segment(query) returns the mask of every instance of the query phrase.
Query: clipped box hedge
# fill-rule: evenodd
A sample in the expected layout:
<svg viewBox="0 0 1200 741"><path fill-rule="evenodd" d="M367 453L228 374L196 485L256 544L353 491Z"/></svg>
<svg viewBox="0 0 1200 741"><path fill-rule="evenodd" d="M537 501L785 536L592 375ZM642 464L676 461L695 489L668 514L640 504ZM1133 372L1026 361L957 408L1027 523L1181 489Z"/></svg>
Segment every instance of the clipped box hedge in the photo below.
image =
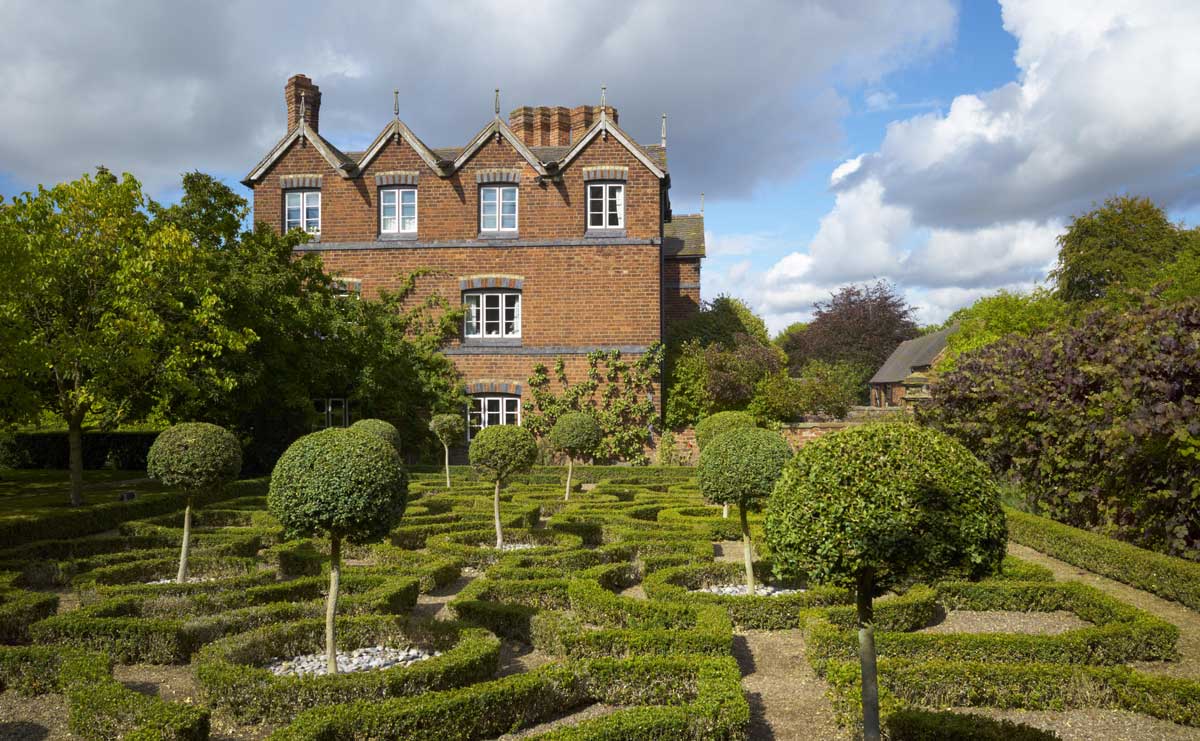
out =
<svg viewBox="0 0 1200 741"><path fill-rule="evenodd" d="M197 680L208 703L244 723L289 721L302 709L363 699L408 696L485 681L494 675L498 667L500 641L486 630L446 621L424 621L388 616L339 617L336 627L340 651L374 645L405 647L413 644L442 653L407 666L396 666L385 670L317 676L278 676L263 667L274 659L322 652L324 645L324 620L306 620L268 626L222 639L203 648L194 661Z"/></svg>
<svg viewBox="0 0 1200 741"><path fill-rule="evenodd" d="M59 601L58 595L33 592L16 589L0 589L0 644L21 644L30 642L29 626L56 613Z"/></svg>
<svg viewBox="0 0 1200 741"><path fill-rule="evenodd" d="M505 544L517 543L531 544L535 547L517 551L507 551L495 548L495 534L493 529L480 529L449 533L432 536L427 540L426 547L429 551L459 560L465 565L479 569L486 568L509 554L519 552L533 554L580 548L583 540L578 536L541 529L510 528L504 531Z"/></svg>
<svg viewBox="0 0 1200 741"><path fill-rule="evenodd" d="M1180 603L1194 610L1200 610L1200 562L1193 562L1153 552L1113 539L1010 508L1006 508L1010 539L1076 566Z"/></svg>

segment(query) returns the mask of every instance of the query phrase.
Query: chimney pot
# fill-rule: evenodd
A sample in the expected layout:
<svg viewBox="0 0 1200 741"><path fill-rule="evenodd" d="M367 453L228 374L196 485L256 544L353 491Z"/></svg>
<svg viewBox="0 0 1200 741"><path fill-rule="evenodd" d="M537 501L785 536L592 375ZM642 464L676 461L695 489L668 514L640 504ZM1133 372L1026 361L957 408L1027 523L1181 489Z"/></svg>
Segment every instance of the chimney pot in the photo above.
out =
<svg viewBox="0 0 1200 741"><path fill-rule="evenodd" d="M321 94L318 86L314 85L311 79L301 73L290 77L285 86L285 97L288 119L288 132L293 131L297 127L302 116L313 131L318 131Z"/></svg>

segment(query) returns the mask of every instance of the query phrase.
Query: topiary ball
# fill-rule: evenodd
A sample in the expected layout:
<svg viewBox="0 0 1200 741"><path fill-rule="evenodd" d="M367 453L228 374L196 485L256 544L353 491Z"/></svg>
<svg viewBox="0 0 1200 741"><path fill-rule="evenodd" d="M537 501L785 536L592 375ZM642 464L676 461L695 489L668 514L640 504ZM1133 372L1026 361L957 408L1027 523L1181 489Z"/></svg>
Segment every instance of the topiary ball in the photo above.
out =
<svg viewBox="0 0 1200 741"><path fill-rule="evenodd" d="M548 441L555 450L561 451L573 457L593 454L603 438L603 432L594 416L585 412L570 412L559 417L548 434Z"/></svg>
<svg viewBox="0 0 1200 741"><path fill-rule="evenodd" d="M379 419L369 418L357 421L350 425L351 429L375 435L393 446L397 453L401 452L401 437L397 428L389 422Z"/></svg>
<svg viewBox="0 0 1200 741"><path fill-rule="evenodd" d="M722 433L733 429L757 427L756 422L753 416L746 412L734 411L718 412L709 416L700 421L695 428L697 446L702 450L712 440Z"/></svg>
<svg viewBox="0 0 1200 741"><path fill-rule="evenodd" d="M513 425L491 425L477 432L470 445L469 452L470 465L484 478L491 481L502 481L515 474L527 471L536 463L538 451L535 439L529 431L521 427Z"/></svg>
<svg viewBox="0 0 1200 741"><path fill-rule="evenodd" d="M715 438L701 451L697 474L701 492L706 499L717 504L737 504L747 507L753 507L770 495L784 467L791 459L793 454L789 445L779 433L761 428L736 428L722 433Z"/></svg>
<svg viewBox="0 0 1200 741"><path fill-rule="evenodd" d="M395 448L378 436L352 429L330 428L302 437L292 444L279 459L272 473L268 494L268 508L290 534L305 535L322 532L343 537L353 542L368 542L385 536L402 516L407 499L408 477Z"/></svg>
<svg viewBox="0 0 1200 741"><path fill-rule="evenodd" d="M429 429L442 443L448 446L460 441L464 438L466 431L465 421L461 415L453 414L438 414L431 419Z"/></svg>
<svg viewBox="0 0 1200 741"><path fill-rule="evenodd" d="M190 492L214 488L236 479L242 467L241 445L235 435L221 426L208 423L193 422L177 424L161 432L156 438L147 455L147 475L166 486Z"/></svg>
<svg viewBox="0 0 1200 741"><path fill-rule="evenodd" d="M1004 556L1007 536L999 491L988 468L957 441L939 432L909 423L869 424L826 435L804 445L785 468L767 504L765 533L780 577L806 574L817 582L851 585L860 569L874 568L876 587L886 588L908 578L934 578L960 569L973 579L995 572Z"/></svg>

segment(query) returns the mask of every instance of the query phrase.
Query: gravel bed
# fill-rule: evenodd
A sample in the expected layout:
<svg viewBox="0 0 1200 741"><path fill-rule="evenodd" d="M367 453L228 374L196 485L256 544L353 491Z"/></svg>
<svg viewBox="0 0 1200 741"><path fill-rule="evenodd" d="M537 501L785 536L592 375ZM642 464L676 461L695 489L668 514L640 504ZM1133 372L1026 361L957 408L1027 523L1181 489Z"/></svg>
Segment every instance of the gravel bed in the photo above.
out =
<svg viewBox="0 0 1200 741"><path fill-rule="evenodd" d="M1032 635L1056 635L1092 625L1068 611L1033 612L949 610L942 621L922 629L918 632L937 634L960 633L1014 633Z"/></svg>
<svg viewBox="0 0 1200 741"><path fill-rule="evenodd" d="M745 584L737 585L714 585L690 591L716 594L726 596L748 596L749 592ZM755 596L773 597L801 593L807 591L803 589L781 588L763 584L757 584L755 591Z"/></svg>
<svg viewBox="0 0 1200 741"><path fill-rule="evenodd" d="M216 577L210 577L190 576L184 581L187 583L207 583L217 581ZM145 582L143 583L151 585L170 584L177 583L177 579L173 578L168 578Z"/></svg>
<svg viewBox="0 0 1200 741"><path fill-rule="evenodd" d="M507 552L525 550L537 547L538 544L517 542L505 543L497 548L497 547L491 544L480 544L479 548L488 548Z"/></svg>
<svg viewBox="0 0 1200 741"><path fill-rule="evenodd" d="M337 653L337 664L339 673L350 673L383 670L398 666L409 666L417 662L440 655L437 651L430 652L414 647L400 649L381 646L371 646ZM327 673L327 661L324 653L297 656L290 659L278 659L264 667L277 676L290 675L323 675Z"/></svg>
<svg viewBox="0 0 1200 741"><path fill-rule="evenodd" d="M0 741L28 741L32 739L75 739L67 728L68 716L68 708L66 698L59 694L50 694L35 696L23 696L12 690L0 692Z"/></svg>

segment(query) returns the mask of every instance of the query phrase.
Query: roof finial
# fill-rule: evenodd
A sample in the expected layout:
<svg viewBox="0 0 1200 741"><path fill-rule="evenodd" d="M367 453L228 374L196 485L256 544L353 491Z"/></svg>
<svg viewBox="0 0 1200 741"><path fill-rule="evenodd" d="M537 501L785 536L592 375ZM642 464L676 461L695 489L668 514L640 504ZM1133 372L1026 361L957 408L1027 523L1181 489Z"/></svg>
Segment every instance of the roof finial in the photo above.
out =
<svg viewBox="0 0 1200 741"><path fill-rule="evenodd" d="M301 146L304 146L304 130L306 111L306 93L301 91L299 107L299 119L297 122L297 128L299 131L301 138Z"/></svg>
<svg viewBox="0 0 1200 741"><path fill-rule="evenodd" d="M661 128L660 143L662 148L665 149L667 145L667 114L664 112L661 119Z"/></svg>
<svg viewBox="0 0 1200 741"><path fill-rule="evenodd" d="M604 108L606 104L606 85L602 84L601 89L601 101L600 106L601 104L602 114Z"/></svg>
<svg viewBox="0 0 1200 741"><path fill-rule="evenodd" d="M601 89L600 114L600 120L604 126L602 135L604 140L606 141L608 135L606 109L606 85L602 84Z"/></svg>
<svg viewBox="0 0 1200 741"><path fill-rule="evenodd" d="M705 196L704 192L701 192L700 197L700 206L699 210L701 215L705 214L704 213L704 200Z"/></svg>
<svg viewBox="0 0 1200 741"><path fill-rule="evenodd" d="M496 117L499 118L500 112L500 88L495 88L494 95L495 93L494 102L494 112Z"/></svg>
<svg viewBox="0 0 1200 741"><path fill-rule="evenodd" d="M399 111L399 90L395 88L393 92L394 98L394 116L398 119Z"/></svg>

